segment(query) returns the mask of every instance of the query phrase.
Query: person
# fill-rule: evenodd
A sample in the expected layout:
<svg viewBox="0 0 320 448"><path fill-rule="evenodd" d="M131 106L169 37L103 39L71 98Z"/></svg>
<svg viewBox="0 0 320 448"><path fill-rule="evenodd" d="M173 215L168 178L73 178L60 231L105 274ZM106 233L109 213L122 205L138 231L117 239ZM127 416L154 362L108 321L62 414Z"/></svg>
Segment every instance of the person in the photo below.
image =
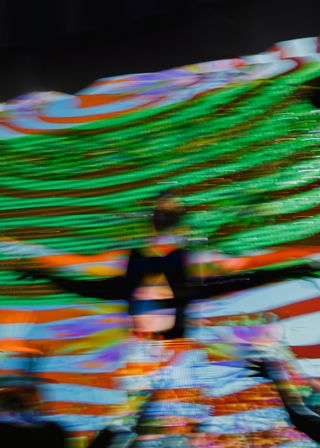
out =
<svg viewBox="0 0 320 448"><path fill-rule="evenodd" d="M186 307L190 301L212 297L219 294L245 289L290 278L300 278L312 276L319 268L318 264L304 259L299 265L282 268L271 268L267 266L277 263L292 261L295 256L310 257L319 252L319 248L311 248L281 249L253 256L225 257L218 253L207 251L196 258L192 252L185 249L186 239L183 233L177 233L176 229L185 213L185 209L174 190L169 190L162 193L158 199L152 218L153 236L147 246L128 251L121 251L121 256L128 256L126 270L119 275L113 275L112 269L108 272L109 276L100 280L78 280L59 276L54 273L60 263L64 266L77 263L90 264L90 256L84 256L80 259L68 254L60 256L41 253L41 248L30 245L23 248L21 244L8 240L0 242L0 252L12 249L12 253L25 250L31 254L35 252L26 265L17 266L17 270L22 271L21 279L28 278L48 280L64 290L75 293L81 296L107 300L127 300L129 304L129 313L134 317L133 323L137 331L157 333L166 339L180 338L184 332L184 315ZM166 314L160 325L160 310L172 310L171 318ZM158 311L157 319L150 319L147 313ZM27 266L32 260L38 267ZM202 272L204 264L206 272Z"/></svg>
<svg viewBox="0 0 320 448"><path fill-rule="evenodd" d="M211 367L205 350L196 342L185 336L186 325L185 312L188 304L194 300L211 298L224 293L246 289L289 278L299 278L312 275L316 269L307 261L299 265L276 269L256 269L276 263L291 261L296 254L307 257L319 252L319 248L282 249L256 255L233 258L221 256L221 254L205 252L205 264L201 252L195 255L185 248L186 239L184 234L175 231L186 211L171 190L160 197L154 211L152 219L154 234L149 245L126 252L121 252L119 256L128 256L126 267L121 274L97 280L79 280L61 277L54 273L63 260L63 267L81 262L88 267L90 256L80 258L73 255L58 256L36 246L4 240L0 244L0 251L10 251L29 256L34 252L32 260L37 266L31 268L23 264L20 269L25 277L48 280L64 290L88 297L106 300L127 300L129 304L129 311L133 318L134 333L131 353L129 355L128 366L133 358L137 360L149 359L152 364L162 366L154 369L153 375L147 375L139 379L134 374L119 378L120 385L131 393L147 391L146 401L139 419L138 430L139 434L137 443L148 444L148 433L155 434L161 439L169 431L174 435L191 435L202 421L208 420L212 406L199 404L205 401L201 391L190 407L183 406L190 390L201 389L201 378L194 377L195 368L201 365L205 370ZM156 404L161 402L165 411ZM108 274L118 272L112 268ZM96 257L93 263L97 267ZM132 410L138 416L138 410Z"/></svg>
<svg viewBox="0 0 320 448"><path fill-rule="evenodd" d="M284 361L278 358L269 357L271 358L265 358L259 361L255 360L249 360L248 368L254 371L254 375L262 377L272 381L276 388L290 417L292 424L300 431L304 433L317 443L320 443L320 415L313 411L306 405L302 396L299 390L292 382L288 380L288 371L285 367Z"/></svg>

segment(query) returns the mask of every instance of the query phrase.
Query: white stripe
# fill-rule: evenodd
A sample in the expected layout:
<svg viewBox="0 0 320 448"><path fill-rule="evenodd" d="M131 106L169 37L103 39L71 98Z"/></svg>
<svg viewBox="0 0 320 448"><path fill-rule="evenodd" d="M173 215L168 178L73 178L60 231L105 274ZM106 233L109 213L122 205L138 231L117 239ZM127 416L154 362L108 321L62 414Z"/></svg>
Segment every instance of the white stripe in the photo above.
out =
<svg viewBox="0 0 320 448"><path fill-rule="evenodd" d="M24 340L30 337L31 335L31 331L34 325L32 322L30 322L26 321L25 323L15 324L0 324L0 339L3 340L6 338L14 339L19 340ZM26 318L28 317L30 316L26 316Z"/></svg>
<svg viewBox="0 0 320 448"><path fill-rule="evenodd" d="M304 440L297 441L293 441L293 440L285 442L282 443L277 445L277 448L315 448L320 446L310 439L302 439Z"/></svg>
<svg viewBox="0 0 320 448"><path fill-rule="evenodd" d="M80 373L101 373L112 372L119 368L123 367L125 364L125 359L117 360L119 361L101 363L100 367L88 367L83 364L88 363L91 361L96 361L97 354L87 354L83 355L55 356L42 358L34 365L33 370L35 372L57 372ZM21 366L25 366L30 358L23 357L19 358L6 358L0 359L0 369L7 370L13 370L21 368Z"/></svg>
<svg viewBox="0 0 320 448"><path fill-rule="evenodd" d="M219 378L219 382L216 382L215 386L213 387L206 388L203 390L203 394L210 397L216 397L214 398L222 397L244 391L248 389L256 386L262 384L267 383L270 381L263 378L255 377L251 378L249 377L238 379L233 379L228 377L226 378Z"/></svg>
<svg viewBox="0 0 320 448"><path fill-rule="evenodd" d="M206 432L213 434L238 434L251 432L272 430L280 425L285 426L291 426L290 423L289 418L286 412L283 408L265 408L228 415L216 416L211 417L200 427Z"/></svg>
<svg viewBox="0 0 320 448"><path fill-rule="evenodd" d="M56 415L48 415L43 417L43 421L50 421L55 422L61 425L65 429L69 431L99 431L109 426L116 419L112 417L106 415L102 416L96 415L88 415L58 414ZM120 420L120 418L117 419Z"/></svg>
<svg viewBox="0 0 320 448"><path fill-rule="evenodd" d="M46 402L66 402L108 405L113 404L120 404L125 403L127 396L126 392L114 389L105 389L96 387L79 385L61 384L46 384L38 386L40 389Z"/></svg>
<svg viewBox="0 0 320 448"><path fill-rule="evenodd" d="M299 365L301 370L307 377L316 378L320 378L320 359L318 358L316 359L303 359L297 360L298 365Z"/></svg>
<svg viewBox="0 0 320 448"><path fill-rule="evenodd" d="M182 416L192 418L204 419L210 415L211 406L189 402L190 403L181 401L177 402L162 400L157 401L151 401L146 407L144 413L148 416L158 417L162 416L165 417L171 415L178 416Z"/></svg>
<svg viewBox="0 0 320 448"><path fill-rule="evenodd" d="M282 321L287 339L286 341L288 345L293 346L302 346L315 345L320 344L320 310L319 312L311 313L307 315L299 316L287 319Z"/></svg>
<svg viewBox="0 0 320 448"><path fill-rule="evenodd" d="M18 241L5 241L1 240L0 243L0 251L2 254L16 256L36 257L43 256L58 255L58 254L62 255L63 253L38 244L26 243Z"/></svg>

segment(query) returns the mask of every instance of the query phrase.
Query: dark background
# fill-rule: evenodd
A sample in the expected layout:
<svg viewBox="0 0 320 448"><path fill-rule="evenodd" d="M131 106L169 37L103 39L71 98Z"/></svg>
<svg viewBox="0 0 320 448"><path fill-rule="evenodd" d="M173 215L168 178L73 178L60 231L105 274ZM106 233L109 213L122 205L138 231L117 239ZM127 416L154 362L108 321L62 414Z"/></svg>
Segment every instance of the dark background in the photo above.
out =
<svg viewBox="0 0 320 448"><path fill-rule="evenodd" d="M264 51L278 41L320 35L320 0L132 0L0 0L0 102L31 91L55 90L73 93L100 77L137 72L155 71L191 63L239 56Z"/></svg>

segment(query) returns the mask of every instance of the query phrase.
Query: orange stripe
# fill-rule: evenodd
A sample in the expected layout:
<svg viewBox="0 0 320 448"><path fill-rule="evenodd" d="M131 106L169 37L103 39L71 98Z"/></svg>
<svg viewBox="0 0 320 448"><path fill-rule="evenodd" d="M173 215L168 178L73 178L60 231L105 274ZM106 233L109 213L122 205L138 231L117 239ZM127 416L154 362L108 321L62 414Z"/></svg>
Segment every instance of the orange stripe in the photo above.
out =
<svg viewBox="0 0 320 448"><path fill-rule="evenodd" d="M210 400L211 403L211 399L203 397L201 389L197 388L183 388L179 389L165 389L155 390L152 395L152 401L161 401L166 400L170 401L189 402L199 403L201 401L204 405L204 401L208 405Z"/></svg>
<svg viewBox="0 0 320 448"><path fill-rule="evenodd" d="M152 401L161 401L165 400L172 401L191 402L200 404L211 405L215 408L219 408L219 415L223 415L225 413L233 413L245 410L256 408L279 406L281 403L279 396L270 384L263 384L254 386L239 392L216 398L202 395L201 389L194 388L192 389L167 389L154 391L152 397ZM241 405L245 405L245 409L241 409ZM234 410L238 406L239 411Z"/></svg>
<svg viewBox="0 0 320 448"><path fill-rule="evenodd" d="M82 108L92 107L114 103L122 101L127 99L131 99L132 98L132 94L121 94L117 93L119 94L99 94L81 95L77 95L77 99L81 101L79 107Z"/></svg>
<svg viewBox="0 0 320 448"><path fill-rule="evenodd" d="M25 353L44 353L46 357L57 356L66 356L89 353L102 345L107 350L108 346L107 345L106 340L110 342L115 340L120 343L120 342L128 339L128 334L124 325L118 329L112 329L98 332L86 337L81 338L58 340L50 339L28 340L12 340L8 338L1 340L0 348L7 350L16 351L15 357L20 358L25 357ZM83 364L95 364L94 361L88 363L84 358Z"/></svg>
<svg viewBox="0 0 320 448"><path fill-rule="evenodd" d="M261 384L233 394L213 399L211 403L214 407L215 411L215 415L224 415L256 409L260 409L272 407L279 407L282 403L278 394L270 384Z"/></svg>
<svg viewBox="0 0 320 448"><path fill-rule="evenodd" d="M39 356L43 353L42 350L27 344L26 340L20 341L15 339L5 338L0 340L0 351L6 351L15 352L20 357L24 357L26 354Z"/></svg>
<svg viewBox="0 0 320 448"><path fill-rule="evenodd" d="M287 305L273 309L272 312L278 315L282 319L295 317L320 311L320 297L316 297L311 299L303 300L297 303Z"/></svg>
<svg viewBox="0 0 320 448"><path fill-rule="evenodd" d="M320 358L320 344L316 344L318 345L298 346L292 346L291 348L294 353L297 357L298 358L303 358L316 359Z"/></svg>
<svg viewBox="0 0 320 448"><path fill-rule="evenodd" d="M129 77L128 78L124 78L105 80L98 80L93 82L89 87L93 86L106 85L121 84L126 83L131 81L132 83L133 78Z"/></svg>
<svg viewBox="0 0 320 448"><path fill-rule="evenodd" d="M61 384L70 384L88 386L92 386L100 388L108 389L115 388L115 382L114 380L116 372L96 373L80 373L58 372L46 372L35 375L45 381L53 382ZM1 370L1 374L3 373Z"/></svg>
<svg viewBox="0 0 320 448"><path fill-rule="evenodd" d="M54 266L60 266L60 267L80 264L95 263L110 261L116 261L118 257L123 256L129 256L129 250L121 250L123 251L106 252L99 254L85 256L87 255L66 254L60 255L62 254L51 255L36 257L32 257L32 259L47 265Z"/></svg>
<svg viewBox="0 0 320 448"><path fill-rule="evenodd" d="M144 248L143 251L146 255L156 255L165 256L169 254L181 246L174 244L160 244L162 245L157 245Z"/></svg>
<svg viewBox="0 0 320 448"><path fill-rule="evenodd" d="M221 260L216 263L223 269L227 271L230 270L246 270L278 263L291 261L301 258L316 254L320 252L320 247L301 247L284 249L280 249L276 251L270 253L259 255L254 256L242 257L231 259Z"/></svg>
<svg viewBox="0 0 320 448"><path fill-rule="evenodd" d="M32 321L39 324L82 317L98 314L103 314L103 309L101 312L91 313L91 309L89 310L81 310L81 308L51 309L53 310L26 310L4 309L0 309L0 324L16 324L29 322L28 317L32 316Z"/></svg>
<svg viewBox="0 0 320 448"><path fill-rule="evenodd" d="M97 254L90 255L72 254L58 254L43 256L35 257L31 257L32 259L39 260L47 260L55 265L64 266L68 266L74 264L80 264L84 263L99 262L112 261L122 256L129 256L130 251L125 249L113 250L104 252ZM25 245L25 242L15 238L3 237L0 240L11 243L20 243Z"/></svg>
<svg viewBox="0 0 320 448"><path fill-rule="evenodd" d="M108 305L101 305L100 307L83 310L79 308L54 309L50 310L28 310L0 309L0 324L15 324L31 322L35 324L51 323L57 321L80 318L81 317L92 317L106 314L106 321L108 318L107 313L110 312L115 313L119 312L120 313L125 312L126 306L120 305L116 305L112 308ZM124 318L119 316L119 321ZM104 310L103 306L107 307Z"/></svg>
<svg viewBox="0 0 320 448"><path fill-rule="evenodd" d="M114 374L118 377L122 376L139 375L145 375L153 372L166 365L166 363L164 362L160 363L153 362L155 363L129 363L123 368L118 369Z"/></svg>
<svg viewBox="0 0 320 448"><path fill-rule="evenodd" d="M281 403L269 403L260 397L258 404L253 405L253 403L240 402L232 403L225 403L222 405L214 405L214 415L217 416L229 415L238 413L260 409L273 408L279 408L281 405Z"/></svg>
<svg viewBox="0 0 320 448"><path fill-rule="evenodd" d="M0 369L0 374L1 376L14 375L25 375L25 370L17 369Z"/></svg>

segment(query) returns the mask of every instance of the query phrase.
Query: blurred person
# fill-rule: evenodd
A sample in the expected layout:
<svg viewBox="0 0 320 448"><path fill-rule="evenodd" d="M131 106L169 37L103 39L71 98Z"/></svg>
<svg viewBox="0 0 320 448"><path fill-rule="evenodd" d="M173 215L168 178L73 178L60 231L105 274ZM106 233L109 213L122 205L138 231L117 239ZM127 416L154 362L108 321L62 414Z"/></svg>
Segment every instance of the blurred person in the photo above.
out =
<svg viewBox="0 0 320 448"><path fill-rule="evenodd" d="M147 246L127 251L120 251L127 259L126 267L122 271L121 275L114 275L113 269L101 280L76 280L55 275L54 271L72 274L72 264L83 264L90 267L87 273L85 266L83 273L87 274L99 272L99 262L94 261L98 256L79 256L70 254L52 254L50 250L38 245L27 244L9 239L0 239L0 252L26 256L26 260L18 263L17 269L24 272L21 278L46 279L65 290L82 296L107 300L129 300L129 311L133 318L133 325L137 331L157 333L165 339L181 337L184 332L184 314L186 306L190 301L205 298L211 298L216 295L291 278L302 278L314 275L319 268L319 263L304 258L311 258L320 252L319 247L278 249L251 256L229 257L214 251L198 251L185 249L187 238L185 230L178 227L185 213L185 208L174 190L168 190L161 194L156 204L152 218L153 236ZM270 265L293 261L295 257L304 257L299 265L282 268L274 268ZM171 313L166 313L163 320L159 312L155 319L150 319L149 312L171 309ZM109 255L103 254L107 260Z"/></svg>
<svg viewBox="0 0 320 448"><path fill-rule="evenodd" d="M147 447L152 434L161 440L170 433L170 438L189 436L199 428L201 424L209 419L212 408L206 401L201 390L216 382L215 377L208 381L195 373L200 366L204 372L211 369L203 344L185 335L185 311L190 300L211 299L220 294L249 288L289 278L299 278L313 275L318 266L312 266L307 260L296 266L278 269L256 269L277 263L291 261L296 256L309 257L319 252L319 248L280 249L256 255L232 258L213 252L191 252L187 250L185 233L177 230L185 211L174 191L169 191L161 195L155 208L152 219L154 234L148 246L125 252L128 262L122 275L115 275L99 280L75 280L54 275L62 261L64 267L80 261L88 266L93 257L63 254L58 256L39 246L3 239L0 245L0 251L29 257L36 266L31 269L22 261L20 269L31 278L48 280L65 290L87 297L109 300L129 300L129 313L133 316L134 333L128 360L127 374L118 377L120 387L134 393L144 394L145 401L140 402L140 409L132 409L133 423L140 435L135 443ZM153 367L152 374L138 376L133 374L129 367L132 362L143 365L149 362ZM92 263L97 265L96 258Z"/></svg>

